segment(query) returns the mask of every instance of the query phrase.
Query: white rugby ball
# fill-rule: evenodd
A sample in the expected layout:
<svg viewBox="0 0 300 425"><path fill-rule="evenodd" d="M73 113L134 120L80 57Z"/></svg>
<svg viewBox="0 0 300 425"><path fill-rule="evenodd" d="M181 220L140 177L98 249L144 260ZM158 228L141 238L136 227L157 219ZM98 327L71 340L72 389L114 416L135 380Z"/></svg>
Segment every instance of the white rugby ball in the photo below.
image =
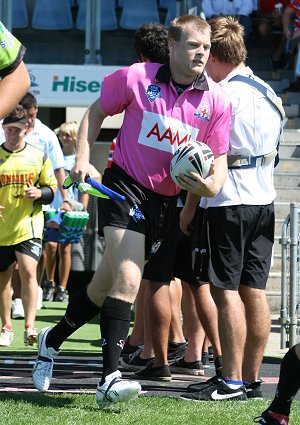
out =
<svg viewBox="0 0 300 425"><path fill-rule="evenodd" d="M214 158L213 154L209 146L202 142L191 141L182 144L177 150L174 154L170 164L170 174L173 181L180 187L181 187L178 181L178 176L182 174L190 178L192 178L188 171L192 171L198 173L204 178L208 176L212 162L213 162Z"/></svg>

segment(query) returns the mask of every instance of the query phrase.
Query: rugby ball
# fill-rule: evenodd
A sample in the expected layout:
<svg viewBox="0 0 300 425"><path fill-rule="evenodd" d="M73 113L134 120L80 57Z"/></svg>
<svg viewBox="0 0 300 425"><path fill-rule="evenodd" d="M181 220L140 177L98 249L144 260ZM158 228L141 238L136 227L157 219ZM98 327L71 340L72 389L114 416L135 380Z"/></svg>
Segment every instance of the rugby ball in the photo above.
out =
<svg viewBox="0 0 300 425"><path fill-rule="evenodd" d="M214 158L213 154L209 146L202 142L191 141L182 144L177 150L174 154L170 164L170 173L171 177L175 184L181 187L178 181L178 177L181 173L187 177L192 178L188 171L192 171L198 173L204 178L208 176L212 162L213 162Z"/></svg>

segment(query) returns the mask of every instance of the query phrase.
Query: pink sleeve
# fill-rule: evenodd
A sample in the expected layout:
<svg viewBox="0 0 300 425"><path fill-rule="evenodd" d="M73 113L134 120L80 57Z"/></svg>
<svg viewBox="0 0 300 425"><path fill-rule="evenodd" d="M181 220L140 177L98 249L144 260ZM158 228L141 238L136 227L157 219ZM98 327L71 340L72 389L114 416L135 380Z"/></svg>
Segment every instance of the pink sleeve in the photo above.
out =
<svg viewBox="0 0 300 425"><path fill-rule="evenodd" d="M103 109L107 114L111 116L120 113L124 111L130 102L130 91L128 88L128 68L123 68L112 73L108 75L104 78L101 90L100 98L100 102Z"/></svg>
<svg viewBox="0 0 300 425"><path fill-rule="evenodd" d="M219 115L214 123L214 130L207 142L207 143L211 148L214 154L214 155L218 155L226 153L229 149L229 143L230 123L232 111L232 106L230 101L227 106L224 110L222 114Z"/></svg>

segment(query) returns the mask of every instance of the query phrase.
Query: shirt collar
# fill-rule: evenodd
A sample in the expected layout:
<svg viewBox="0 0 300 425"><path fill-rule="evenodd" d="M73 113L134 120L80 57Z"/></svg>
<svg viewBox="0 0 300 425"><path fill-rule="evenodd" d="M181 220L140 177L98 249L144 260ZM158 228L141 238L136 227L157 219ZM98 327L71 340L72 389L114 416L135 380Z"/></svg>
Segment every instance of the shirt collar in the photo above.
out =
<svg viewBox="0 0 300 425"><path fill-rule="evenodd" d="M219 84L220 86L224 86L227 83L234 77L237 75L252 76L253 74L253 72L250 67L246 66L245 67L237 68L236 68L227 75Z"/></svg>
<svg viewBox="0 0 300 425"><path fill-rule="evenodd" d="M35 120L35 124L33 128L29 133L25 135L24 139L26 139L27 136L30 141L30 137L37 135L39 135L41 132L41 122L37 117Z"/></svg>
<svg viewBox="0 0 300 425"><path fill-rule="evenodd" d="M155 82L169 84L171 79L171 73L170 69L169 64L163 64L158 70L155 77ZM209 90L209 86L206 77L204 73L200 74L195 80L193 84L193 88L199 90L205 91Z"/></svg>

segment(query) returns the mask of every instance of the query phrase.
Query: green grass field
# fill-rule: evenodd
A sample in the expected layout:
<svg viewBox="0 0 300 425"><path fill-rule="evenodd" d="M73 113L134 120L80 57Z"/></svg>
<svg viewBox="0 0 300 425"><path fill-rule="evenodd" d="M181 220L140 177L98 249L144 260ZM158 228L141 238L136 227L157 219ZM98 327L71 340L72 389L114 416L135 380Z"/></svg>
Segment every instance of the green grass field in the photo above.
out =
<svg viewBox="0 0 300 425"><path fill-rule="evenodd" d="M59 394L22 392L16 393L0 392L0 425L125 425L129 424L144 425L238 425L254 424L254 420L268 405L269 400L256 400L244 402L213 402L189 402L178 399L163 397L150 397L142 396L137 400L127 404L116 405L113 409L101 410L97 407L94 394ZM63 353L70 355L82 354L97 355L100 351L98 319L74 333L63 345ZM57 323L65 311L66 303L45 303L46 309L38 311L36 325L38 329ZM1 354L31 354L37 350L23 347L23 320L13 320L14 340L12 346L8 348L1 348ZM295 401L293 405L290 421L290 425L300 424L300 401Z"/></svg>
<svg viewBox="0 0 300 425"><path fill-rule="evenodd" d="M63 353L75 355L76 353L89 354L99 354L100 347L99 332L99 321L97 316L93 321L75 332L63 345ZM58 302L44 302L45 308L38 310L35 324L38 331L44 327L55 325L58 322L65 312L67 304ZM28 354L31 352L36 352L37 350L30 347L25 347L23 342L24 320L18 319L13 321L14 340L9 348L5 348L1 347L1 350L5 350L5 352L12 352L19 353L24 352Z"/></svg>
<svg viewBox="0 0 300 425"><path fill-rule="evenodd" d="M163 397L141 397L137 400L127 404L121 404L110 410L101 410L97 407L94 396L85 394L79 395L73 395L67 394L61 395L17 393L19 394L0 393L0 416L1 424L10 425L89 425L125 425L129 424L146 425L228 425L248 425L254 423L254 418L267 407L267 400L260 401L211 403L207 402L197 403ZM290 421L291 425L299 425L300 409L300 402L294 402L293 411Z"/></svg>

